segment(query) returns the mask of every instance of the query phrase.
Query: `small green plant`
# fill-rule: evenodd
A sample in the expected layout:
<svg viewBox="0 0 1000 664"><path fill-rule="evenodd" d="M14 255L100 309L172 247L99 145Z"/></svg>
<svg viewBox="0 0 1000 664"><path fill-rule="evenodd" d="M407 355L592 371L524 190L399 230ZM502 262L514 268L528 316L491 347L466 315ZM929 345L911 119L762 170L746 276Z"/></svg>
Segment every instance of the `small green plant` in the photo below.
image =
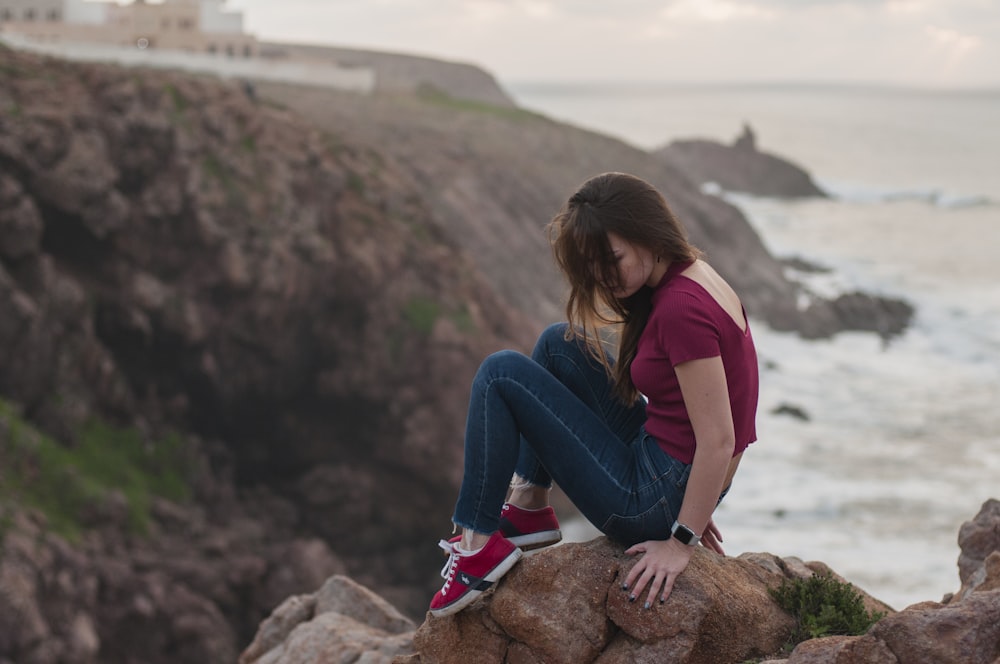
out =
<svg viewBox="0 0 1000 664"><path fill-rule="evenodd" d="M785 580L778 588L769 589L770 594L781 607L797 619L797 627L786 647L790 650L801 641L832 635L862 635L876 622L886 615L882 612L870 612L865 609L862 597L852 584L837 580L830 573L814 574L806 579Z"/></svg>

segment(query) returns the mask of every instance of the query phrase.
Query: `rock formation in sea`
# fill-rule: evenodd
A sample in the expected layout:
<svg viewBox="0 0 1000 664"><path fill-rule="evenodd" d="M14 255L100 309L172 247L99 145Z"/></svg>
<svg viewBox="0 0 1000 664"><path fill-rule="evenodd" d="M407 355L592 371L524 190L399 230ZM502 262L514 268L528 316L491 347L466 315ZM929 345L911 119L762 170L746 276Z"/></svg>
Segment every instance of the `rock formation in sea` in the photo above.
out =
<svg viewBox="0 0 1000 664"><path fill-rule="evenodd" d="M496 586L459 613L439 619L428 615L418 629L396 618L390 608L371 597L345 605L322 601L332 587L345 588L345 581L335 578L314 594L290 598L263 623L255 639L240 658L240 664L318 664L335 651L340 657L362 657L373 664L445 664L474 661L484 664L522 662L553 664L625 663L724 664L767 661L777 664L994 664L1000 656L1000 500L987 500L978 515L960 529L962 590L939 601L921 602L897 611L855 587L865 611L883 615L863 636L831 635L802 641L789 652L787 647L796 620L779 606L768 591L789 580L807 579L816 574L838 576L824 564L759 552L726 558L699 547L665 603L644 608L642 599L632 603L620 584L635 560L606 538L554 547L524 558ZM351 590L353 596L365 597L361 590ZM372 618L357 619L360 612Z"/></svg>
<svg viewBox="0 0 1000 664"><path fill-rule="evenodd" d="M745 125L741 134L730 146L703 139L686 139L676 140L653 151L657 157L683 171L698 185L713 183L726 191L749 193L755 195L786 198L825 197L826 193L817 185L807 171L785 158L757 150L756 134L749 125Z"/></svg>
<svg viewBox="0 0 1000 664"><path fill-rule="evenodd" d="M882 318L886 335L903 329L912 313L897 301L863 295L848 309L818 299L807 311L797 307L798 290L735 208L698 190L678 170L617 140L565 126L519 109L431 93L359 95L261 82L250 97L242 86L204 76L67 62L0 49L0 649L0 662L230 662L252 639L260 621L287 597L312 591L329 575L342 574L380 594L410 618L419 617L436 586L437 539L446 531L461 472L461 440L470 380L483 356L504 346L526 350L542 325L561 316L562 289L547 248L543 225L580 180L603 170L630 170L660 185L712 262L737 285L754 316L778 328L820 337Z"/></svg>

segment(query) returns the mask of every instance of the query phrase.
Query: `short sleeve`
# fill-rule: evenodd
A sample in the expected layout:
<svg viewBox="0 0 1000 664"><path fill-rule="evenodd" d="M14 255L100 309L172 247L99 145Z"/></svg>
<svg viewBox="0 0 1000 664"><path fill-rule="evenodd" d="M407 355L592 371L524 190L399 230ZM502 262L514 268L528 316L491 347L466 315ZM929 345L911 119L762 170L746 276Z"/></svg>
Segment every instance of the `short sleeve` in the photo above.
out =
<svg viewBox="0 0 1000 664"><path fill-rule="evenodd" d="M693 360L721 356L720 331L716 321L703 303L689 293L679 292L670 294L661 305L664 315L664 323L661 327L662 341L671 366Z"/></svg>

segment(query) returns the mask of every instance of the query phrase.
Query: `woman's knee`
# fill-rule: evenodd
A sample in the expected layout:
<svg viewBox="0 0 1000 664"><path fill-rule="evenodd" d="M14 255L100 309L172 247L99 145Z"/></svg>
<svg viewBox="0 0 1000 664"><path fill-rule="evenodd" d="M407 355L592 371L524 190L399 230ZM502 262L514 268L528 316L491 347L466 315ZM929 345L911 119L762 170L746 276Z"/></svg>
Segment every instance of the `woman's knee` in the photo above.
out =
<svg viewBox="0 0 1000 664"><path fill-rule="evenodd" d="M565 349L570 342L566 339L568 324L564 322L550 324L540 335L533 350L532 357L537 360L550 355L556 350L560 350Z"/></svg>
<svg viewBox="0 0 1000 664"><path fill-rule="evenodd" d="M518 367L531 360L522 353L512 350L500 350L489 355L482 361L476 374L474 382L490 381L499 376L510 376L518 371Z"/></svg>

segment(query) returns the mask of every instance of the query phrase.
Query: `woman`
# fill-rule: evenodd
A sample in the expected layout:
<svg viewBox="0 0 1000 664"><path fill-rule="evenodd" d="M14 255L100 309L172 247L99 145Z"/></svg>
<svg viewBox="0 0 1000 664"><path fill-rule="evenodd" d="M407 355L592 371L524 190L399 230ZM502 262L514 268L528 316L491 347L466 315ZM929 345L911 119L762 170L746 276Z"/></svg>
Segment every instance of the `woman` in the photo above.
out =
<svg viewBox="0 0 1000 664"><path fill-rule="evenodd" d="M555 257L570 286L567 308L568 324L552 326L543 333L530 358L510 350L493 354L483 362L473 382L466 430L464 477L453 520L464 532L442 545L451 556L442 574L447 581L430 603L432 616L448 615L461 609L506 573L521 556L521 549L555 544L561 537L547 498L553 479L587 519L608 536L629 545L626 553L641 556L621 585L633 602L645 592L644 607L664 602L699 542L722 555L721 537L712 520L713 511L728 490L745 448L754 441L758 383L757 357L745 312L734 290L700 257L658 190L635 176L609 172L586 181L554 218L549 226ZM602 332L610 323L619 333L617 360L610 359L602 346ZM503 502L513 472L511 496Z"/></svg>

